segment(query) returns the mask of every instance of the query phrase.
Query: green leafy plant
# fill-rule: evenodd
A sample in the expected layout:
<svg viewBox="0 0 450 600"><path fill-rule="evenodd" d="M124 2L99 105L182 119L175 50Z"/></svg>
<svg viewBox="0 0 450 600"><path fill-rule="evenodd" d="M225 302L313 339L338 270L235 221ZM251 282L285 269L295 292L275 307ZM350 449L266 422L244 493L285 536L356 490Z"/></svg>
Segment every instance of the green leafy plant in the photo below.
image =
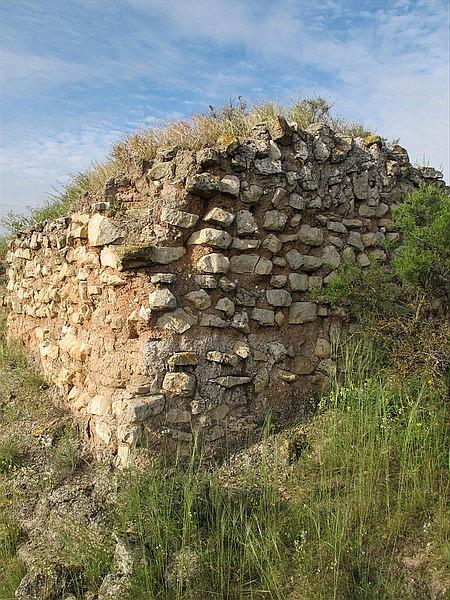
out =
<svg viewBox="0 0 450 600"><path fill-rule="evenodd" d="M394 258L393 264L396 273L405 285L419 288L432 297L443 299L448 303L450 290L450 197L446 190L431 186L424 186L409 194L408 198L394 209L394 217L395 223L402 235L402 242Z"/></svg>
<svg viewBox="0 0 450 600"><path fill-rule="evenodd" d="M398 291L394 283L392 273L384 264L376 260L372 260L370 266L364 269L355 263L348 261L343 262L336 275L326 287L314 291L313 296L334 304L344 304L352 318L365 323L381 315L385 316L391 314L394 310Z"/></svg>

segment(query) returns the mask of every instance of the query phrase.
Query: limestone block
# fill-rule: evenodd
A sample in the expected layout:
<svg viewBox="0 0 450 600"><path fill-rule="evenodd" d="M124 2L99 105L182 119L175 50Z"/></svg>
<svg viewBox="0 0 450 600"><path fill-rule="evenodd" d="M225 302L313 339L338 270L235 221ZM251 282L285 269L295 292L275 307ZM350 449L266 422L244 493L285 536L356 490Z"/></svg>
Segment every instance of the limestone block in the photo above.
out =
<svg viewBox="0 0 450 600"><path fill-rule="evenodd" d="M289 205L290 207L300 211L305 209L308 203L308 198L301 196L300 195L296 193L291 193L289 199Z"/></svg>
<svg viewBox="0 0 450 600"><path fill-rule="evenodd" d="M389 210L389 206L386 204L382 202L380 202L376 208L376 216L379 218L385 215Z"/></svg>
<svg viewBox="0 0 450 600"><path fill-rule="evenodd" d="M354 263L356 259L356 255L354 249L348 246L343 249L342 255L342 259L345 261L349 262Z"/></svg>
<svg viewBox="0 0 450 600"><path fill-rule="evenodd" d="M321 267L323 263L322 258L317 257L310 255L304 255L300 254L297 250L291 250L286 253L285 257L291 269L296 270L301 269L307 272L313 271Z"/></svg>
<svg viewBox="0 0 450 600"><path fill-rule="evenodd" d="M324 237L323 232L320 228L312 227L306 224L300 226L299 233L299 238L301 242L307 245L314 246L320 246L323 242Z"/></svg>
<svg viewBox="0 0 450 600"><path fill-rule="evenodd" d="M276 371L279 378L288 383L292 383L297 379L297 375L285 369L281 369L279 367Z"/></svg>
<svg viewBox="0 0 450 600"><path fill-rule="evenodd" d="M257 233L258 231L258 226L254 217L250 211L246 210L239 210L236 215L235 225L236 229L238 235L243 235Z"/></svg>
<svg viewBox="0 0 450 600"><path fill-rule="evenodd" d="M156 247L141 245L143 246L112 246L103 248L100 255L100 259L102 266L108 266L117 270L122 270L151 265L152 263L163 264L169 264L178 260L186 254L186 249L183 247Z"/></svg>
<svg viewBox="0 0 450 600"><path fill-rule="evenodd" d="M293 369L296 374L301 375L307 375L313 372L315 368L314 364L308 356L299 355L294 357L293 364Z"/></svg>
<svg viewBox="0 0 450 600"><path fill-rule="evenodd" d="M172 368L176 366L196 366L198 363L198 358L196 353L188 351L182 352L177 352L171 355L167 362L168 366Z"/></svg>
<svg viewBox="0 0 450 600"><path fill-rule="evenodd" d="M248 358L251 354L251 349L249 345L244 342L240 341L237 341L233 346L233 351L240 357L244 359Z"/></svg>
<svg viewBox="0 0 450 600"><path fill-rule="evenodd" d="M368 205L369 204L361 204L359 207L358 212L361 217L369 217L367 218L375 217L377 212L377 207L373 207Z"/></svg>
<svg viewBox="0 0 450 600"><path fill-rule="evenodd" d="M176 308L177 302L176 298L169 289L164 288L162 289L157 289L149 294L149 306L151 310L156 311L167 310Z"/></svg>
<svg viewBox="0 0 450 600"><path fill-rule="evenodd" d="M102 421L97 421L95 425L95 432L99 439L103 441L106 445L110 444L112 436L112 431L110 426L106 423Z"/></svg>
<svg viewBox="0 0 450 600"><path fill-rule="evenodd" d="M272 341L267 344L267 349L269 353L273 358L277 363L284 358L289 355L289 353L285 346L280 342L276 341Z"/></svg>
<svg viewBox="0 0 450 600"><path fill-rule="evenodd" d="M377 232L370 232L368 233L361 234L361 236L362 242L364 247L371 247L375 246L379 243L381 238L381 234Z"/></svg>
<svg viewBox="0 0 450 600"><path fill-rule="evenodd" d="M273 310L266 309L254 308L252 312L251 317L253 320L257 321L259 325L264 326L271 326L275 325L275 315Z"/></svg>
<svg viewBox="0 0 450 600"><path fill-rule="evenodd" d="M211 228L203 228L203 229L193 232L187 241L188 245L203 245L221 248L225 249L229 247L232 242L232 236L225 231Z"/></svg>
<svg viewBox="0 0 450 600"><path fill-rule="evenodd" d="M176 275L172 273L156 273L152 275L151 274L150 280L152 284L161 284L170 285L175 283L176 279Z"/></svg>
<svg viewBox="0 0 450 600"><path fill-rule="evenodd" d="M370 258L364 253L359 253L356 258L357 262L358 262L359 266L364 267L368 267L371 263Z"/></svg>
<svg viewBox="0 0 450 600"><path fill-rule="evenodd" d="M274 288L281 288L285 286L287 282L287 276L285 275L276 275L271 277L270 281L270 285Z"/></svg>
<svg viewBox="0 0 450 600"><path fill-rule="evenodd" d="M305 274L294 273L290 273L288 277L290 286L292 291L298 291L305 292L308 288L308 276Z"/></svg>
<svg viewBox="0 0 450 600"><path fill-rule="evenodd" d="M365 171L359 174L355 174L352 179L353 181L353 187L355 196L360 200L367 200L368 196L369 188L368 171Z"/></svg>
<svg viewBox="0 0 450 600"><path fill-rule="evenodd" d="M331 345L329 341L324 338L319 337L317 340L314 351L315 355L320 358L329 358L331 355Z"/></svg>
<svg viewBox="0 0 450 600"><path fill-rule="evenodd" d="M167 372L164 377L162 387L166 392L176 396L188 397L193 395L196 387L196 377L192 374L181 372Z"/></svg>
<svg viewBox="0 0 450 600"><path fill-rule="evenodd" d="M344 224L338 221L328 221L327 224L327 229L336 233L347 233L347 229Z"/></svg>
<svg viewBox="0 0 450 600"><path fill-rule="evenodd" d="M249 255L242 255L232 256L230 260L230 268L233 273L241 274L244 273L253 273L258 262L260 258L258 255L247 254Z"/></svg>
<svg viewBox="0 0 450 600"><path fill-rule="evenodd" d="M287 219L287 215L285 212L276 210L270 210L265 213L263 227L264 229L274 231L282 231L286 225Z"/></svg>
<svg viewBox="0 0 450 600"><path fill-rule="evenodd" d="M260 275L269 275L272 271L273 268L273 264L271 260L267 259L268 258L261 257L258 261L255 268L255 274Z"/></svg>
<svg viewBox="0 0 450 600"><path fill-rule="evenodd" d="M266 292L266 298L268 303L273 306L280 307L286 307L290 306L292 302L292 298L290 294L286 290L278 289L267 289Z"/></svg>
<svg viewBox="0 0 450 600"><path fill-rule="evenodd" d="M164 314L157 319L156 324L158 328L174 332L180 334L185 332L193 326L197 325L198 321L197 317L192 312L185 309L179 308L172 312Z"/></svg>
<svg viewBox="0 0 450 600"><path fill-rule="evenodd" d="M289 324L299 324L316 320L317 314L317 304L310 302L293 302L290 307L289 312L288 320Z"/></svg>
<svg viewBox="0 0 450 600"><path fill-rule="evenodd" d="M258 249L261 243L259 239L243 239L235 237L234 236L231 248L239 251L252 250Z"/></svg>
<svg viewBox="0 0 450 600"><path fill-rule="evenodd" d="M281 239L274 234L269 234L262 242L262 249L268 250L270 252L274 253L274 254L280 251L282 247L282 243Z"/></svg>
<svg viewBox="0 0 450 600"><path fill-rule="evenodd" d="M229 298L223 297L225 298L220 298L216 304L215 309L225 313L225 314L230 317L234 315L235 310L235 305L233 301L232 302Z"/></svg>
<svg viewBox="0 0 450 600"><path fill-rule="evenodd" d="M183 257L186 253L186 248L182 247L156 247L150 248L148 253L151 261L158 264L169 264L178 260Z"/></svg>
<svg viewBox="0 0 450 600"><path fill-rule="evenodd" d="M233 355L221 352L215 351L209 351L206 356L207 360L218 363L228 365L235 367L238 363L237 357Z"/></svg>
<svg viewBox="0 0 450 600"><path fill-rule="evenodd" d="M276 160L269 158L263 158L254 161L254 166L255 172L261 175L273 175L281 173L283 171L281 162L280 160Z"/></svg>
<svg viewBox="0 0 450 600"><path fill-rule="evenodd" d="M275 320L276 324L280 327L283 325L286 320L286 318L282 310L280 310L275 313Z"/></svg>
<svg viewBox="0 0 450 600"><path fill-rule="evenodd" d="M230 195L235 197L239 197L240 187L240 181L238 177L234 175L227 175L221 179L220 184L220 191L221 193Z"/></svg>
<svg viewBox="0 0 450 600"><path fill-rule="evenodd" d="M359 232L351 231L349 235L347 244L356 248L361 251L365 250L364 249L364 246L361 238L361 234Z"/></svg>
<svg viewBox="0 0 450 600"><path fill-rule="evenodd" d="M124 279L117 275L113 273L110 273L106 271L104 271L100 273L100 282L108 286L114 286L112 287L125 285L127 283L126 279Z"/></svg>
<svg viewBox="0 0 450 600"><path fill-rule="evenodd" d="M212 275L195 275L194 279L197 284L199 287L209 289L213 289L217 288L218 284L216 278Z"/></svg>
<svg viewBox="0 0 450 600"><path fill-rule="evenodd" d="M107 415L110 411L111 406L111 402L107 399L100 395L95 395L90 401L88 405L88 411L90 414L102 416Z"/></svg>
<svg viewBox="0 0 450 600"><path fill-rule="evenodd" d="M250 377L224 376L226 377L219 377L214 379L210 379L209 381L218 385L222 387L229 388L233 387L247 384L252 382L252 378Z"/></svg>
<svg viewBox="0 0 450 600"><path fill-rule="evenodd" d="M342 222L346 227L352 229L359 228L363 226L363 221L359 219L343 219Z"/></svg>
<svg viewBox="0 0 450 600"><path fill-rule="evenodd" d="M228 323L220 317L216 315L212 314L206 314L201 317L200 326L205 327L225 328L228 327Z"/></svg>
<svg viewBox="0 0 450 600"><path fill-rule="evenodd" d="M253 184L241 192L241 201L246 204L255 204L259 202L264 192L262 188L257 185Z"/></svg>
<svg viewBox="0 0 450 600"><path fill-rule="evenodd" d="M231 321L230 326L233 328L243 332L244 333L249 333L250 330L249 325L249 320L247 312L243 311L242 313L235 313Z"/></svg>
<svg viewBox="0 0 450 600"><path fill-rule="evenodd" d="M88 241L90 246L101 246L113 243L118 239L125 236L125 231L114 224L112 220L99 213L95 213L90 219L88 225Z"/></svg>
<svg viewBox="0 0 450 600"><path fill-rule="evenodd" d="M204 222L209 222L221 225L225 227L229 227L235 219L235 214L234 214L219 207L213 207L203 218Z"/></svg>
<svg viewBox="0 0 450 600"><path fill-rule="evenodd" d="M178 227L183 228L189 228L195 226L199 218L199 216L195 214L166 207L162 209L160 220L164 223Z"/></svg>
<svg viewBox="0 0 450 600"><path fill-rule="evenodd" d="M197 290L190 292L185 295L185 298L194 305L196 309L203 310L208 308L212 305L211 299L209 295L206 291L202 289L203 290Z"/></svg>
<svg viewBox="0 0 450 600"><path fill-rule="evenodd" d="M138 398L134 398L124 401L121 415L123 420L131 422L136 422L143 421L150 417L155 416L163 411L165 406L165 398L163 394L154 394L147 396L142 396Z"/></svg>
<svg viewBox="0 0 450 600"><path fill-rule="evenodd" d="M197 262L196 265L197 270L204 273L227 273L230 267L230 262L227 257L220 253L213 253L200 257Z"/></svg>
<svg viewBox="0 0 450 600"><path fill-rule="evenodd" d="M334 270L338 268L341 262L341 257L339 253L334 246L325 246L322 250L322 258L324 266L330 269Z"/></svg>
<svg viewBox="0 0 450 600"><path fill-rule="evenodd" d="M286 207L288 203L287 192L284 188L280 187L276 189L271 201L272 205L276 208L281 208Z"/></svg>

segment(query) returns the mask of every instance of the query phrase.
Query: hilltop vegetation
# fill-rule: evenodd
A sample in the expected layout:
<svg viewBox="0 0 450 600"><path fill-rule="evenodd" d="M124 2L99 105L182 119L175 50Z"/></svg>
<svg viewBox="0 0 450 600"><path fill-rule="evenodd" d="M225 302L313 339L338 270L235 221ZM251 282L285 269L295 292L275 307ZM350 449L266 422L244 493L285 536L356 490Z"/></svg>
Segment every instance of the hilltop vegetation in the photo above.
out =
<svg viewBox="0 0 450 600"><path fill-rule="evenodd" d="M208 112L195 114L189 118L181 120L166 120L163 125L142 130L128 136L114 145L105 161L94 165L85 172L74 174L70 183L59 193L53 193L41 208L29 209L26 214L9 213L3 220L2 224L12 234L33 224L44 220L66 215L75 202L86 194L94 195L102 189L108 179L128 172L131 165L154 159L158 152L174 146L196 150L206 147L225 146L234 140L249 136L253 127L260 123L270 128L277 126L280 114L303 129L317 123L325 123L338 133L352 137L365 137L371 132L362 124L350 122L332 114L332 104L321 96L310 99L299 100L288 107L274 102L250 104L241 98L235 104L231 100L227 106L217 109L210 105ZM0 257L2 254L2 243L0 239ZM3 240L3 255L5 251L5 244Z"/></svg>

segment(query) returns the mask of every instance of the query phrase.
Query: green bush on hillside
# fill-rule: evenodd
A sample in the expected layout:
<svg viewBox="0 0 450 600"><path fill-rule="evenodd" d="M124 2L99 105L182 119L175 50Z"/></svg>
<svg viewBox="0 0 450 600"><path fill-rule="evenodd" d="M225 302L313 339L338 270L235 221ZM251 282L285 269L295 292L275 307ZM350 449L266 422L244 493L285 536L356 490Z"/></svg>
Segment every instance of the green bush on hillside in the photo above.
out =
<svg viewBox="0 0 450 600"><path fill-rule="evenodd" d="M416 287L424 291L429 296L449 300L450 266L450 197L446 191L432 186L424 186L410 193L408 198L394 209L394 216L395 224L402 234L402 243L395 256L393 263L395 272L405 285Z"/></svg>
<svg viewBox="0 0 450 600"><path fill-rule="evenodd" d="M347 309L350 317L359 322L364 323L381 316L387 316L393 312L398 291L394 283L392 274L388 268L379 261L373 260L369 267L365 269L350 261L344 261L340 267L335 278L323 289L316 290L312 295L334 304L343 304Z"/></svg>

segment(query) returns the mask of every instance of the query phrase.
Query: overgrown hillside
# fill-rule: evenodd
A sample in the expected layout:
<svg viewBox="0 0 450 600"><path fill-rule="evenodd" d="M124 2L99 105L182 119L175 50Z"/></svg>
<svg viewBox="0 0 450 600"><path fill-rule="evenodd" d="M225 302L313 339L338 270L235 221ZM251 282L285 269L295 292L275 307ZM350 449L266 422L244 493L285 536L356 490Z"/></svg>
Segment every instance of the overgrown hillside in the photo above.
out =
<svg viewBox="0 0 450 600"><path fill-rule="evenodd" d="M321 302L345 309L352 323L350 335L332 348L339 368L312 421L275 435L268 417L262 441L219 465L204 464L201 448L194 445L191 458L169 466L142 453L131 468L119 471L93 461L70 417L59 408L56 394L28 362L23 348L5 342L4 314L0 334L0 600L196 600L200 598L223 600L442 600L450 594L448 486L448 298L450 263L450 201L447 190L422 186L396 207L394 218L402 238L388 242L395 256L391 266L374 260L368 269L344 261L328 288L314 290ZM123 166L120 156L143 159L167 143L185 143L197 148L248 129L262 115L242 105L157 132L139 135L117 146L109 163L82 177L43 213L30 215L32 220L58 214L79 198L81 187L93 195L97 185ZM296 110L309 121L332 117L317 104L303 104ZM25 226L27 220L11 218L9 224L12 230ZM280 108L271 105L257 109L270 117Z"/></svg>

